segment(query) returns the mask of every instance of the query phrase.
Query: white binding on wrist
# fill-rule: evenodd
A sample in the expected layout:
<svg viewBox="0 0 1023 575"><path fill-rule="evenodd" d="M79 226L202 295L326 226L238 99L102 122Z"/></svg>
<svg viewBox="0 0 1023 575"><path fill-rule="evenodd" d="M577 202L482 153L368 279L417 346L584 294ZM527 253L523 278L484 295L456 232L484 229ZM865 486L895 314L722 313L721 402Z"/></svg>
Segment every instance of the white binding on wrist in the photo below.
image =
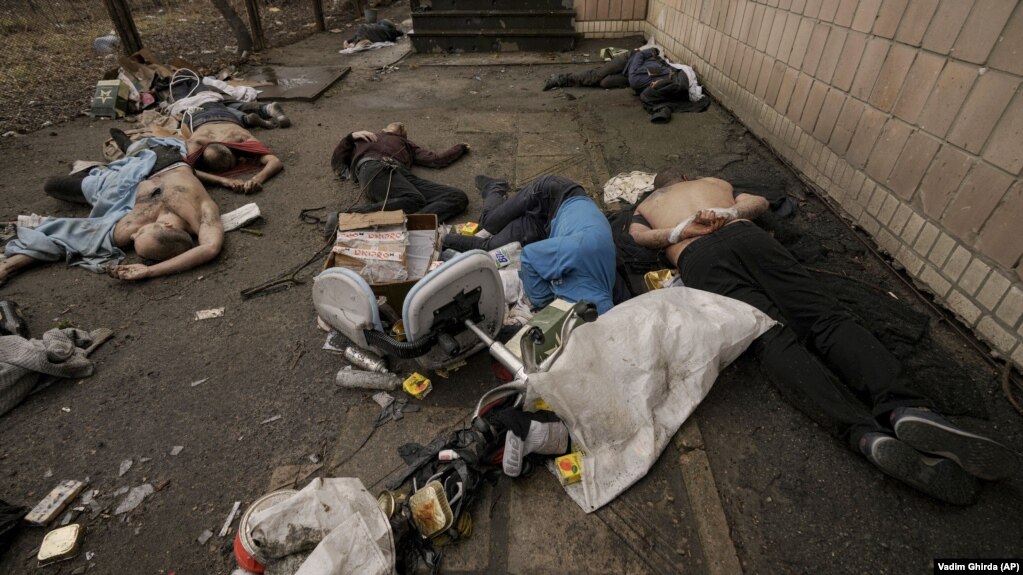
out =
<svg viewBox="0 0 1023 575"><path fill-rule="evenodd" d="M668 240L671 244L677 243L680 241L682 234L685 228L694 221L696 216L695 214L680 223L674 228L672 230L669 235Z"/></svg>

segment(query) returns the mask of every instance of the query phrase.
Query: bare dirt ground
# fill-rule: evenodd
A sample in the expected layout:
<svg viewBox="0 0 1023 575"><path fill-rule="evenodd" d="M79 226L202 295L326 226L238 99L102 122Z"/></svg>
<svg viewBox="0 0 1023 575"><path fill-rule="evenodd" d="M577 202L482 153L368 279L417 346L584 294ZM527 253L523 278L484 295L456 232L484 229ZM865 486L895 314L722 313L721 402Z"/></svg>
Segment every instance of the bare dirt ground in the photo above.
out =
<svg viewBox="0 0 1023 575"><path fill-rule="evenodd" d="M705 114L676 116L669 125L653 125L628 91L577 90L540 92L541 81L557 67L546 65L503 65L497 55L486 65L435 65L439 58L413 56L382 72L401 52L372 53L342 61L338 35L324 34L270 54L269 62L293 65L346 62L354 71L314 104L285 104L295 127L258 134L285 161L286 170L253 199L212 190L224 212L254 199L267 217L262 236L232 232L217 262L178 276L133 285L56 264L31 270L0 289L0 296L18 301L37 335L64 320L82 328L112 327L117 338L97 352L94 377L51 386L0 419L0 499L31 506L63 478L89 479L107 512L80 516L87 529L84 554L46 573L229 573L233 567L228 538L196 543L204 529L218 531L234 501L249 503L267 490L271 470L280 465L308 463L313 455L329 463L318 475L353 474L373 486L396 465L396 445L409 440L427 441L496 383L485 355L448 380L438 379L421 415L382 428L382 435L346 465L335 465L365 434L373 405L363 393L338 389L332 380L343 361L320 350L325 335L316 328L309 283L262 298L243 300L238 292L307 259L322 246L320 226L299 221L300 209L324 206L337 209L355 202L355 188L332 177L328 162L333 145L349 131L403 120L415 142L433 150L468 141L473 152L444 171L420 171L423 176L470 190L472 216L480 205L471 183L477 173L519 178L556 163L589 184L622 170L649 170L679 162L692 177L718 173L728 164L754 174L772 174L803 201L792 224L816 244L829 246L827 269L846 270L923 311L911 292L861 248L851 233L732 117L715 103ZM1023 477L987 486L976 505L959 509L935 502L885 477L782 400L748 356L724 372L694 418L699 422L738 556L747 573L929 573L933 557L1018 556ZM706 571L691 512L678 485L677 451L671 447L645 483L626 495L631 514L585 516L560 494L552 478L539 475L518 482L502 481L480 508L480 527L469 542L448 552L446 573L657 573ZM110 123L80 118L52 129L0 141L0 221L25 213L83 215L40 192L44 176L66 172L72 159L97 157ZM939 322L932 322L936 345L971 373L983 417L961 418L962 425L992 433L1023 451L1023 424L998 394L997 371ZM44 530L24 528L0 563L0 573L36 572L34 555ZM129 515L111 516L117 488L170 481ZM194 311L225 306L222 320L194 321ZM565 142L563 157L534 153L551 139ZM136 462L123 477L117 469L126 458ZM593 42L578 52L595 54Z"/></svg>

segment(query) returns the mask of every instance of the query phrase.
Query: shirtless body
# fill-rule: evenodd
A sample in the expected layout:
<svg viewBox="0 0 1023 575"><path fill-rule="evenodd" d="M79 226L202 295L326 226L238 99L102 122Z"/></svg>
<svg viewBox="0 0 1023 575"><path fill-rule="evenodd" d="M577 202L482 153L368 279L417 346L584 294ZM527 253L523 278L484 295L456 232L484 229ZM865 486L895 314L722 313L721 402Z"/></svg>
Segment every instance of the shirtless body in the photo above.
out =
<svg viewBox="0 0 1023 575"><path fill-rule="evenodd" d="M196 166L196 175L203 183L219 185L237 193L250 194L260 191L264 183L283 169L283 163L277 156L270 154L259 156L257 160L262 167L259 172L247 180L226 177L210 173L203 163L207 158L211 144L226 143L240 143L256 140L249 130L235 123L227 121L215 121L204 123L197 127L186 142L189 155L206 147L203 157ZM238 163L237 153L233 160L223 160L233 167Z"/></svg>
<svg viewBox="0 0 1023 575"><path fill-rule="evenodd" d="M146 179L138 185L134 208L115 225L113 232L113 242L118 248L126 249L133 246L139 255L159 259L159 254L166 253L165 230L179 230L198 240L191 248L152 265L130 264L110 266L109 275L124 280L135 280L172 274L194 268L215 258L221 251L224 233L218 208L190 167L181 163ZM0 266L0 286L15 273L35 262L31 257L19 254L10 256Z"/></svg>

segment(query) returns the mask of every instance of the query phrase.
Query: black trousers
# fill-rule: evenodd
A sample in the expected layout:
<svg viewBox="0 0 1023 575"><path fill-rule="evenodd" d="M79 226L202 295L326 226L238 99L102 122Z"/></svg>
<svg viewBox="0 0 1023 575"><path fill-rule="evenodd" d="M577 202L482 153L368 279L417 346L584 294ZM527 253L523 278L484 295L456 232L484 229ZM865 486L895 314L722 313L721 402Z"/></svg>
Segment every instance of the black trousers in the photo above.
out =
<svg viewBox="0 0 1023 575"><path fill-rule="evenodd" d="M585 190L575 182L560 176L544 176L529 183L513 196L507 197L511 187L506 180L490 180L482 191L484 202L479 221L480 227L492 235L486 239L449 234L444 238L443 247L463 251L474 249L490 250L517 241L523 246L547 238L549 226L564 199L578 195L585 195Z"/></svg>
<svg viewBox="0 0 1023 575"><path fill-rule="evenodd" d="M815 281L793 256L770 235L751 222L738 222L697 240L684 250L678 262L681 278L686 286L727 296L754 306L781 323L757 339L754 349L767 376L789 400L836 435L854 446L864 432L887 429L886 415L894 408L902 406L931 407L931 401L899 385L900 363L881 343L832 297L820 291Z"/></svg>
<svg viewBox="0 0 1023 575"><path fill-rule="evenodd" d="M592 87L601 87L609 89L628 87L628 80L623 74L632 52L627 52L617 56L602 66L579 73L574 73L565 75L577 86Z"/></svg>
<svg viewBox="0 0 1023 575"><path fill-rule="evenodd" d="M468 205L468 197L462 190L420 178L402 166L396 166L376 160L370 160L361 164L357 170L358 181L365 189L369 198L372 203L354 208L351 212L364 213L383 210L402 210L408 213L436 213L439 222L445 221L463 212Z"/></svg>

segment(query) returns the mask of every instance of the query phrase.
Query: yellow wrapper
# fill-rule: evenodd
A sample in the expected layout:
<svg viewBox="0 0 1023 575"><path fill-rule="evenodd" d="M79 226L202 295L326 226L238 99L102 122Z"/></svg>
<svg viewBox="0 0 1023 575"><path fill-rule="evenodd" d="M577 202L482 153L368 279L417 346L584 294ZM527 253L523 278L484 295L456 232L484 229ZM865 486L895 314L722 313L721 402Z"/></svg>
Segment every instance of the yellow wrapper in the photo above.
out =
<svg viewBox="0 0 1023 575"><path fill-rule="evenodd" d="M647 272L644 276L644 281L648 290L653 290L663 288L664 284L671 280L672 274L671 270L666 269Z"/></svg>
<svg viewBox="0 0 1023 575"><path fill-rule="evenodd" d="M422 400L432 389L432 385L430 380L417 372L415 372L403 382L403 389L409 394L418 399Z"/></svg>
<svg viewBox="0 0 1023 575"><path fill-rule="evenodd" d="M464 236L474 236L479 230L479 224L475 222L467 222L460 227L459 233Z"/></svg>
<svg viewBox="0 0 1023 575"><path fill-rule="evenodd" d="M553 410L545 400L541 399L536 399L534 405L535 409L538 411L542 410L549 411L553 412Z"/></svg>
<svg viewBox="0 0 1023 575"><path fill-rule="evenodd" d="M582 474L582 463L581 465L582 454L578 452L574 452L559 457L555 459L555 464L559 472L559 478L562 485L567 485L575 483L581 480Z"/></svg>

